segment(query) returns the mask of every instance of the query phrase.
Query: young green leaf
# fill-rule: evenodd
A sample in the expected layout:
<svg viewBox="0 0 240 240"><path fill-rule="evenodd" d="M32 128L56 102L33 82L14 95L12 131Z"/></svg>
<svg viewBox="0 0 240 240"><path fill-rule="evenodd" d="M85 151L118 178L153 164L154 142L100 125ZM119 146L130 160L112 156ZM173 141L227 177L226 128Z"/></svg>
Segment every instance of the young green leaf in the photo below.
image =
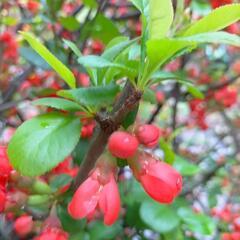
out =
<svg viewBox="0 0 240 240"><path fill-rule="evenodd" d="M65 39L63 39L63 41L74 53L77 57L81 57L82 55L81 51L79 49L76 45L76 44L69 40Z"/></svg>
<svg viewBox="0 0 240 240"><path fill-rule="evenodd" d="M147 66L141 81L142 87L145 86L154 72L173 57L183 51L185 52L190 51L196 47L196 42L178 40L176 39L169 39L165 38L165 39L154 40L150 40L147 42L147 46L148 66Z"/></svg>
<svg viewBox="0 0 240 240"><path fill-rule="evenodd" d="M68 156L74 149L79 139L81 127L79 119L73 116L68 116L57 113L51 113L38 116L23 123L17 130L9 144L8 149L8 153L12 166L23 175L28 176L40 176L56 166Z"/></svg>
<svg viewBox="0 0 240 240"><path fill-rule="evenodd" d="M221 32L203 33L187 37L180 38L181 40L185 40L192 41L199 43L208 43L223 44L234 45L232 46L240 47L240 38L238 35L232 34L226 32L220 31Z"/></svg>
<svg viewBox="0 0 240 240"><path fill-rule="evenodd" d="M21 32L21 34L24 38L37 53L54 69L65 81L71 88L75 88L76 81L74 76L72 72L58 59L36 38L33 34L26 32Z"/></svg>
<svg viewBox="0 0 240 240"><path fill-rule="evenodd" d="M82 105L87 106L97 107L102 106L107 106L113 102L117 94L120 90L119 86L118 85L110 84L112 85L100 86L98 87L80 88L72 90L62 90L57 93L60 96L71 99L77 102Z"/></svg>
<svg viewBox="0 0 240 240"><path fill-rule="evenodd" d="M75 31L79 29L80 28L80 24L76 18L72 16L67 16L69 17L61 17L60 16L59 21L64 28L70 31Z"/></svg>
<svg viewBox="0 0 240 240"><path fill-rule="evenodd" d="M82 57L82 54L76 45L76 44L71 41L64 39L63 40L63 41L74 53L77 57ZM90 79L93 85L97 85L97 71L95 69L87 68L86 69L86 70L88 73L90 77Z"/></svg>
<svg viewBox="0 0 240 240"><path fill-rule="evenodd" d="M163 150L164 154L164 158L165 162L166 162L172 165L174 163L175 159L175 154L170 143L165 142L163 139L161 139L159 145L160 143L160 148Z"/></svg>
<svg viewBox="0 0 240 240"><path fill-rule="evenodd" d="M225 28L226 27L239 20L240 18L240 4L230 4L218 8L211 12L210 14L193 24L182 33L181 32L180 36L191 36L197 34L209 32L213 32L218 31Z"/></svg>
<svg viewBox="0 0 240 240"><path fill-rule="evenodd" d="M78 104L72 101L66 99L56 98L51 97L49 98L41 98L36 100L31 103L34 105L46 106L48 107L55 108L60 110L71 111L76 111L83 110L83 108Z"/></svg>
<svg viewBox="0 0 240 240"><path fill-rule="evenodd" d="M164 38L167 34L170 27L173 21L174 17L174 12L171 0L149 0L149 6L150 24L149 28L150 34L150 39L159 39Z"/></svg>

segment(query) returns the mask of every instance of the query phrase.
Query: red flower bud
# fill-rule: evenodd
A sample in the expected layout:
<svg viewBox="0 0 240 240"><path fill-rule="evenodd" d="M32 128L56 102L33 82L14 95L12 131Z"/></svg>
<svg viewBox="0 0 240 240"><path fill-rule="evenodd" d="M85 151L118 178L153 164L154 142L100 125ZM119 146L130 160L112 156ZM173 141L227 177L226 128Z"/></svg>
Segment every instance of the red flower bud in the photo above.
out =
<svg viewBox="0 0 240 240"><path fill-rule="evenodd" d="M42 234L34 239L35 240L67 240L69 239L68 234L61 229L59 228L53 227L55 228L48 228L42 233L40 233Z"/></svg>
<svg viewBox="0 0 240 240"><path fill-rule="evenodd" d="M31 216L23 215L25 216L21 216L15 220L14 227L14 229L19 237L23 237L27 235L32 231L33 227L33 221Z"/></svg>
<svg viewBox="0 0 240 240"><path fill-rule="evenodd" d="M232 0L211 0L210 3L211 1L212 8L217 8L223 5L230 4L232 3Z"/></svg>
<svg viewBox="0 0 240 240"><path fill-rule="evenodd" d="M158 143L160 135L160 130L157 126L150 124L146 124L138 127L135 133L136 133L136 137L138 138L139 142L147 147L155 147Z"/></svg>
<svg viewBox="0 0 240 240"><path fill-rule="evenodd" d="M140 165L137 170L135 168L134 172L142 185L145 191L155 200L159 202L168 204L172 202L177 195L181 192L182 186L182 178L180 174L170 165L158 160L154 159L150 154L144 153L139 156L138 161Z"/></svg>
<svg viewBox="0 0 240 240"><path fill-rule="evenodd" d="M76 219L80 219L93 216L98 207L104 215L104 223L107 225L112 225L117 219L119 214L120 208L120 198L116 182L112 173L108 176L104 176L100 171L101 170L97 168L88 179L83 182L75 193L72 200L68 206L68 211L71 216Z"/></svg>
<svg viewBox="0 0 240 240"><path fill-rule="evenodd" d="M139 144L137 138L134 136L133 136L126 132L120 131L116 131L118 132L114 132L110 137L108 143L108 150L116 157L118 157L124 159L129 158L134 156L137 150Z"/></svg>

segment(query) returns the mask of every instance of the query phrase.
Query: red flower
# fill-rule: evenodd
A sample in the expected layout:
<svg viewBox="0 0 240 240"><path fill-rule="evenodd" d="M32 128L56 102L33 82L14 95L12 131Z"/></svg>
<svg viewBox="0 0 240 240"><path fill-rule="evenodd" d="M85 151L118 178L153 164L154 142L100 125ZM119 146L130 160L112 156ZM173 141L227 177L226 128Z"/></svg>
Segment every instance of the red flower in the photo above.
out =
<svg viewBox="0 0 240 240"><path fill-rule="evenodd" d="M24 216L21 216L15 220L14 225L14 229L16 232L18 236L23 237L27 235L32 231L33 227L33 223L32 216L22 215Z"/></svg>
<svg viewBox="0 0 240 240"><path fill-rule="evenodd" d="M214 97L217 102L223 105L223 106L227 108L232 106L233 105L237 102L238 92L236 88L232 87L227 87L223 88L214 93Z"/></svg>
<svg viewBox="0 0 240 240"><path fill-rule="evenodd" d="M80 219L94 215L98 207L104 216L104 223L107 225L112 225L117 219L119 214L120 208L120 198L117 185L112 172L106 176L102 173L98 167L94 171L88 179L83 182L77 190L74 195L72 200L68 206L68 211L71 216L76 219Z"/></svg>
<svg viewBox="0 0 240 240"><path fill-rule="evenodd" d="M141 153L137 159L140 166L134 169L134 173L135 175L142 185L145 191L155 200L159 202L168 204L172 202L177 195L181 192L182 186L182 178L180 174L171 166L161 161L157 160L147 153Z"/></svg>
<svg viewBox="0 0 240 240"><path fill-rule="evenodd" d="M232 0L211 0L212 9L213 7L214 9L219 7L223 5L230 4L232 3Z"/></svg>
<svg viewBox="0 0 240 240"><path fill-rule="evenodd" d="M160 129L156 126L152 124L146 124L138 127L136 131L136 136L141 144L142 144L148 147L155 147L158 143L160 135Z"/></svg>
<svg viewBox="0 0 240 240"><path fill-rule="evenodd" d="M56 227L50 227L52 228L47 228L43 233L34 239L35 240L67 240L69 239L68 235L69 234L65 232L61 229Z"/></svg>

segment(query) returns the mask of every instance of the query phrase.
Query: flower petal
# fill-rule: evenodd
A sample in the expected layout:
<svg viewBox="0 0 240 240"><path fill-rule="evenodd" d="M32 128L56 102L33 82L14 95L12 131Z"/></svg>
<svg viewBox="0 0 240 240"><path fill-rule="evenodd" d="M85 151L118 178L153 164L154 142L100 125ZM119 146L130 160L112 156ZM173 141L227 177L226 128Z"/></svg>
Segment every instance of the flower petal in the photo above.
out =
<svg viewBox="0 0 240 240"><path fill-rule="evenodd" d="M101 193L99 201L99 206L104 215L104 223L107 225L112 225L117 219L119 215L120 209L120 198L119 194L118 187L114 178L114 176L111 176L111 178L109 182L104 187L102 192Z"/></svg>
<svg viewBox="0 0 240 240"><path fill-rule="evenodd" d="M89 214L93 212L97 205L99 199L99 195L100 185L98 181L93 179L90 177L85 181L83 182L77 190L74 195L72 200L69 204L68 207L68 211L70 215L74 218L79 219L86 217Z"/></svg>

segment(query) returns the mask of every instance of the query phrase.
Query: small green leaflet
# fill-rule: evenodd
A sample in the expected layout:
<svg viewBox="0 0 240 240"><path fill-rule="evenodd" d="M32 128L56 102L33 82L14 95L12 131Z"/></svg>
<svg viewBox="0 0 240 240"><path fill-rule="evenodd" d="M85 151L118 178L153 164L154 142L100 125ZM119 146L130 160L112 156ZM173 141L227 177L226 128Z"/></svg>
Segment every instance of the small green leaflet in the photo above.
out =
<svg viewBox="0 0 240 240"><path fill-rule="evenodd" d="M165 39L149 40L147 43L147 47L148 65L146 69L142 78L141 83L144 87L146 85L154 72L173 57L178 54L182 52L186 52L190 51L196 47L197 45L195 42L178 40L177 39L173 39L163 38Z"/></svg>
<svg viewBox="0 0 240 240"><path fill-rule="evenodd" d="M170 28L174 18L174 12L171 0L149 0L149 6L150 24L149 22L150 39L160 39L166 37L167 34L169 29Z"/></svg>
<svg viewBox="0 0 240 240"><path fill-rule="evenodd" d="M20 32L23 37L38 54L55 70L65 81L71 88L75 88L76 82L75 78L72 72L58 59L36 38L33 34L26 32Z"/></svg>
<svg viewBox="0 0 240 240"><path fill-rule="evenodd" d="M172 165L174 162L175 158L175 154L170 143L167 142L162 139L160 139L160 143L159 144L161 149L163 150L164 154L164 159L166 163L167 161L167 163Z"/></svg>
<svg viewBox="0 0 240 240"><path fill-rule="evenodd" d="M57 93L59 96L73 100L82 105L92 107L107 106L107 105L112 103L114 100L117 94L120 90L119 86L114 84L110 84L110 85L95 87L84 88L80 88L72 90L62 90Z"/></svg>
<svg viewBox="0 0 240 240"><path fill-rule="evenodd" d="M230 4L218 8L214 10L208 15L204 17L195 23L194 23L182 33L179 35L184 37L202 33L219 31L219 30L223 29L228 26L237 21L240 19L240 4Z"/></svg>
<svg viewBox="0 0 240 240"><path fill-rule="evenodd" d="M12 166L24 176L38 176L42 175L56 166L68 156L74 149L77 144L80 137L80 132L81 128L80 121L77 117L64 115L59 113L51 113L47 114L41 115L25 122L18 128L10 142L8 148L8 153Z"/></svg>
<svg viewBox="0 0 240 240"><path fill-rule="evenodd" d="M79 49L76 45L76 44L71 41L64 39L63 40L63 41L74 53L77 57L82 57L82 54ZM91 81L93 85L97 85L97 73L95 69L87 68L86 69L90 77Z"/></svg>
<svg viewBox="0 0 240 240"><path fill-rule="evenodd" d="M50 97L51 98L41 98L36 100L31 103L34 105L46 106L48 107L55 108L60 110L71 111L75 111L84 110L80 105L72 101L66 99Z"/></svg>
<svg viewBox="0 0 240 240"><path fill-rule="evenodd" d="M232 34L222 31L218 32L206 33L203 33L187 37L180 38L178 39L192 41L199 43L208 43L223 44L234 45L232 46L240 47L240 38L238 35Z"/></svg>

